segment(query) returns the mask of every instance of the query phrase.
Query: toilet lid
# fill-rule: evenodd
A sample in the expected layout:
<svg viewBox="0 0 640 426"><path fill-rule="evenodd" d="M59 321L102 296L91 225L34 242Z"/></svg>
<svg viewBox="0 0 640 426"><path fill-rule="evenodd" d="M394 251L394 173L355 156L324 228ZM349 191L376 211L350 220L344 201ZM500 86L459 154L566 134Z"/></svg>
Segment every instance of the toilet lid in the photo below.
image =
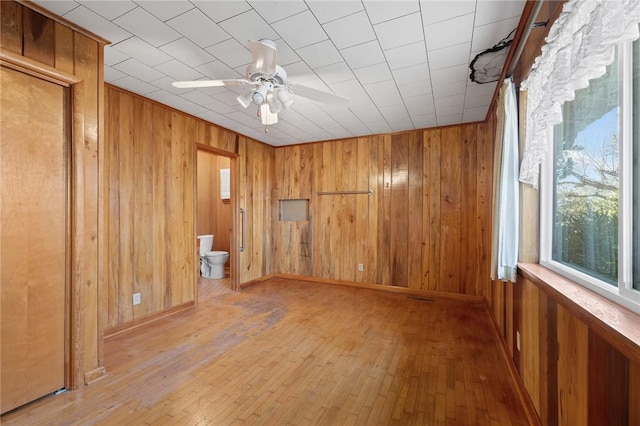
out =
<svg viewBox="0 0 640 426"><path fill-rule="evenodd" d="M205 256L210 256L208 257L215 256L222 256L228 254L226 251L209 251L204 253Z"/></svg>

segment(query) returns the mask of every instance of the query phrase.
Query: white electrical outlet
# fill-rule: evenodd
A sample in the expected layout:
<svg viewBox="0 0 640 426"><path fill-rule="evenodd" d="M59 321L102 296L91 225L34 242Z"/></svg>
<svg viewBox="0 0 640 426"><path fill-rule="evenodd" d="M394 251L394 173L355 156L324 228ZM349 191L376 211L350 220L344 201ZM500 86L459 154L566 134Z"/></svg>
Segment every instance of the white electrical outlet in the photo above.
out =
<svg viewBox="0 0 640 426"><path fill-rule="evenodd" d="M133 296L133 305L137 305L141 303L141 300L140 293L134 293Z"/></svg>
<svg viewBox="0 0 640 426"><path fill-rule="evenodd" d="M364 265L361 263L359 263L358 266L358 270L359 272L363 272L364 270Z"/></svg>
<svg viewBox="0 0 640 426"><path fill-rule="evenodd" d="M520 335L519 331L516 331L516 342L517 350L520 351Z"/></svg>

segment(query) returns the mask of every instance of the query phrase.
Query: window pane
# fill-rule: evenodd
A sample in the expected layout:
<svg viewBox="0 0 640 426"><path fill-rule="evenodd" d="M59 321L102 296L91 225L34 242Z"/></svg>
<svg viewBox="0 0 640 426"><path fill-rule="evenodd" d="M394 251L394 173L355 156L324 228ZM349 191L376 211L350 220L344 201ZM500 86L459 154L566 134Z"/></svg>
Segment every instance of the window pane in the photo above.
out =
<svg viewBox="0 0 640 426"><path fill-rule="evenodd" d="M632 94L633 128L632 130L633 134L633 186L634 190L633 211L633 287L640 290L640 39L633 43L633 77Z"/></svg>
<svg viewBox="0 0 640 426"><path fill-rule="evenodd" d="M563 105L563 122L554 129L554 201L552 259L617 286L618 268L618 138L618 83L616 58L603 77L591 81L589 87L576 92L575 99Z"/></svg>

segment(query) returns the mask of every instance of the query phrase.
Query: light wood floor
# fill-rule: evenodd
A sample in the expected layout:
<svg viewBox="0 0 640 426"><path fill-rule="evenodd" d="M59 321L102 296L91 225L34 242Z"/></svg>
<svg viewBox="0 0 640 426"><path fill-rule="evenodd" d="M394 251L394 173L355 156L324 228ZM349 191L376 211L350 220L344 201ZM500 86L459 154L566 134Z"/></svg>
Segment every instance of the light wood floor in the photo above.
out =
<svg viewBox="0 0 640 426"><path fill-rule="evenodd" d="M197 307L106 340L105 346L107 377L81 390L50 396L2 417L3 425L41 424L166 425L298 425L309 424L488 425L526 425L525 415L497 344L484 305L445 300L430 301L370 290L274 279L236 293L209 282L200 285L200 302Z"/></svg>

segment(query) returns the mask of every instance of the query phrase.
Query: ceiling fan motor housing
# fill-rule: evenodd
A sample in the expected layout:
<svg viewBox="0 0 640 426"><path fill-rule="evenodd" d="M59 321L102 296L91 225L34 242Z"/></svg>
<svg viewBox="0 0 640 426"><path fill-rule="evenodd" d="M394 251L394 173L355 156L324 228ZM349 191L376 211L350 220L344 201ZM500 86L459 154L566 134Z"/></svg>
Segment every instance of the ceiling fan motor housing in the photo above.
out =
<svg viewBox="0 0 640 426"><path fill-rule="evenodd" d="M276 70L275 74L271 75L266 74L258 70L257 64L253 63L248 65L246 71L246 76L249 81L256 82L263 82L267 81L270 82L275 86L281 86L286 84L287 79L287 75L284 69L280 66L276 66Z"/></svg>

